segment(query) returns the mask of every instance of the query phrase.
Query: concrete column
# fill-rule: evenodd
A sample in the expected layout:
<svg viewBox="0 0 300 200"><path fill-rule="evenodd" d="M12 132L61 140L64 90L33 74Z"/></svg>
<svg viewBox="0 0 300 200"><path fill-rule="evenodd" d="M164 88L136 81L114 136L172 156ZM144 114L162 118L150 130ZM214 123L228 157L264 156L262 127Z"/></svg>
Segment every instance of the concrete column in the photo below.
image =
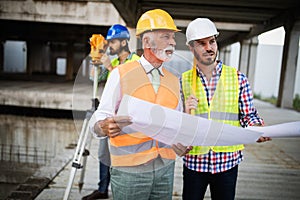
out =
<svg viewBox="0 0 300 200"><path fill-rule="evenodd" d="M66 80L73 80L73 70L74 72L73 68L74 62L73 57L74 53L73 51L74 47L72 42L69 42L67 45L67 63L66 76Z"/></svg>
<svg viewBox="0 0 300 200"><path fill-rule="evenodd" d="M33 70L32 69L32 61L34 58L33 59L33 54L31 49L32 43L32 41L26 41L27 49L27 62L26 60L27 64L26 73L29 75L31 75Z"/></svg>
<svg viewBox="0 0 300 200"><path fill-rule="evenodd" d="M27 41L27 50L28 54L27 69L28 74L30 74L30 75L34 72L41 72L40 67L41 69L42 61L41 51L40 47L41 47L37 42L33 41Z"/></svg>
<svg viewBox="0 0 300 200"><path fill-rule="evenodd" d="M135 28L131 28L127 27L130 34L130 36L129 47L130 51L135 52L137 51L137 43L136 30Z"/></svg>
<svg viewBox="0 0 300 200"><path fill-rule="evenodd" d="M247 76L248 72L248 65L249 53L250 55L249 50L249 46L250 40L242 40L244 41L240 42L240 53L239 64L238 69Z"/></svg>
<svg viewBox="0 0 300 200"><path fill-rule="evenodd" d="M3 68L4 64L4 41L0 41L0 72L3 72L4 66Z"/></svg>
<svg viewBox="0 0 300 200"><path fill-rule="evenodd" d="M251 40L249 50L250 48L250 52L248 64L248 72L247 77L248 75L248 80L251 86L251 88L254 88L255 81L254 83L255 72L257 56L258 39L257 35L255 38L254 36Z"/></svg>
<svg viewBox="0 0 300 200"><path fill-rule="evenodd" d="M50 51L49 47L46 43L33 41L26 41L27 51L27 74L31 75L31 74L35 72L38 73L51 73L50 60Z"/></svg>
<svg viewBox="0 0 300 200"><path fill-rule="evenodd" d="M223 63L228 65L230 62L230 55L231 51L231 47L230 45L225 47L221 49L220 50L219 55L219 59L222 60Z"/></svg>
<svg viewBox="0 0 300 200"><path fill-rule="evenodd" d="M254 37L248 40L245 40L240 43L241 46L239 64L239 70L243 73L248 77L248 80L252 89L254 86L254 79L256 60L257 54L258 38L256 37Z"/></svg>
<svg viewBox="0 0 300 200"><path fill-rule="evenodd" d="M299 48L300 25L300 21L297 21L294 25L291 21L291 23L286 23L288 24L284 27L285 29L285 40L283 50L282 62L280 79L280 83L278 97L277 105L278 107L289 108L293 108L294 89L295 87L296 77L297 59Z"/></svg>
<svg viewBox="0 0 300 200"><path fill-rule="evenodd" d="M129 48L131 52L134 52L140 56L144 53L143 52L141 41L136 35L136 29L134 28L129 28L127 27L129 31L131 39L130 38L129 44Z"/></svg>

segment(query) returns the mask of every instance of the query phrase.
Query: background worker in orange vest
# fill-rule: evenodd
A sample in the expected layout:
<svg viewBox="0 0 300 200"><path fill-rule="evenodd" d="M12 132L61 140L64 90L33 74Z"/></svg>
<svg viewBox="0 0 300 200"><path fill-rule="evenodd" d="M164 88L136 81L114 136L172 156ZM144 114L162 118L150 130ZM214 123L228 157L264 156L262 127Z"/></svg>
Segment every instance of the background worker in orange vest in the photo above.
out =
<svg viewBox="0 0 300 200"><path fill-rule="evenodd" d="M133 52L130 52L128 43L130 39L130 35L128 29L124 26L120 24L115 24L110 27L107 33L106 39L108 42L109 54L112 56L117 55L117 57L111 60L107 54L103 54L100 60L109 73L107 73L105 78L106 80L107 76L116 66L136 60L140 58L138 55ZM108 147L107 138L99 140L98 159L99 157L99 176L98 189L94 191L90 194L82 198L82 200L106 199L109 197L108 193L108 189L110 181L110 175L109 171L110 165L110 155Z"/></svg>
<svg viewBox="0 0 300 200"><path fill-rule="evenodd" d="M253 98L249 83L245 75L233 68L225 65L220 61L216 60L218 48L216 39L219 34L213 22L206 18L198 18L191 22L187 27L186 34L187 44L195 59L193 69L183 73L181 79L181 83L185 104L185 111L190 114L193 109L195 115L207 118L235 126L240 126L244 127L251 126L261 126L264 124L263 119L259 117L256 109L253 104ZM243 159L242 149L244 148L242 144L233 146L215 146L209 147L205 146L197 146L184 157L183 186L183 200L196 200L203 199L208 185L210 185L211 198L215 200L233 200L235 197L235 191L238 172L238 165ZM270 138L261 137L257 142L262 142L270 140Z"/></svg>
<svg viewBox="0 0 300 200"><path fill-rule="evenodd" d="M115 116L119 107L122 96L126 94L147 101L171 108L182 112L182 106L180 96L180 90L178 78L164 68L164 62L170 60L175 48L175 32L179 31L176 26L171 16L163 10L159 9L146 11L140 18L137 24L136 31L136 35L140 37L143 46L144 54L139 60L121 65L111 72L103 92L99 107L94 114L95 121L90 124L91 129L94 134L99 137L108 137L109 141L111 157L111 182L113 197L114 200L150 200L154 199L159 200L171 200L173 188L174 168L176 153L181 156L187 153L191 149L180 144L170 146L152 139L142 133L136 132L122 133L121 128L132 123L129 116Z"/></svg>

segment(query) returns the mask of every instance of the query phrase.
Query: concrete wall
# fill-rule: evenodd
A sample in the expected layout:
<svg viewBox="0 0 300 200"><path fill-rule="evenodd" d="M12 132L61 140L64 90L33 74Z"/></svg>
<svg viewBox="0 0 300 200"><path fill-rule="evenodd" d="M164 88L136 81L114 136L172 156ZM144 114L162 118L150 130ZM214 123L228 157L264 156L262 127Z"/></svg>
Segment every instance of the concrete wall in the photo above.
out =
<svg viewBox="0 0 300 200"><path fill-rule="evenodd" d="M93 28L100 32L103 31L103 27L109 27L114 24L119 24L126 25L113 5L109 0L88 0L66 1L21 0L12 0L8 1L2 0L0 3L0 19L5 20L12 20L18 22L22 21L31 22L43 22L47 24L56 24L56 23L68 26L75 25L79 25L80 29L83 30L81 34L85 34L87 26L94 26ZM27 43L27 62L22 69L25 68L22 72L31 75L35 73L41 73L56 74L56 58L67 58L66 75L66 80L72 80L73 74L77 72L81 62L86 55L82 53L85 52L86 44L79 44L82 46L70 46L70 43L75 43L71 39L68 44L63 44L57 47L55 41L53 42L44 43L39 36L46 35L46 39L43 37L45 41L50 40L54 40L51 36L58 34L62 35L59 39L67 35L63 30L52 35L45 30L42 30L40 34L22 34L25 35L31 35L32 37ZM132 51L137 51L137 39L135 35L135 29L129 29L131 35L131 39L129 43L129 46ZM0 62L15 62L2 54L0 56ZM15 67L11 65L6 65L4 71L7 72L13 71ZM1 46L4 51L8 48ZM3 67L0 63L0 72ZM82 37L79 33L77 37ZM72 34L74 38L76 33ZM105 36L107 33L101 33ZM85 40L88 41L88 36Z"/></svg>
<svg viewBox="0 0 300 200"><path fill-rule="evenodd" d="M280 76L281 67L281 63L283 47L279 45L258 45L257 60L255 78L255 83L254 92L261 95L263 97L269 97L273 96L277 97L278 95ZM296 94L300 94L300 71L299 54L298 56L298 61L296 66L297 68L296 75L296 79L294 91L294 98Z"/></svg>
<svg viewBox="0 0 300 200"><path fill-rule="evenodd" d="M10 192L16 189L19 184L23 184L26 188L26 180L37 180L33 187L35 191L44 184L44 180L51 180L65 165L69 160L73 153L75 147L74 145L77 141L77 133L73 121L74 120L58 119L36 118L30 117L6 115L0 115L0 168L1 172L0 181L0 199L5 199ZM17 194L25 198L32 189L28 189L28 187L26 192L18 191Z"/></svg>
<svg viewBox="0 0 300 200"><path fill-rule="evenodd" d="M38 118L4 115L0 115L0 127L1 147L0 149L1 161L6 161L20 163L27 163L44 166L52 159L61 154L68 145L77 141L77 136L73 120L55 119Z"/></svg>
<svg viewBox="0 0 300 200"><path fill-rule="evenodd" d="M21 20L41 22L49 22L64 23L73 24L104 25L108 26L117 23L124 24L124 22L115 8L108 0L88 1L81 0L79 1L62 1L24 0L8 0L10 1L0 0L0 19L17 20Z"/></svg>
<svg viewBox="0 0 300 200"><path fill-rule="evenodd" d="M257 49L257 53L256 66L254 78L254 86L251 87L254 93L262 96L263 97L273 97L271 96L277 97L278 95L280 76L282 58L283 46L281 45L269 45L259 44ZM237 68L239 61L238 57L239 53L240 46L236 43L231 46L231 53L229 65L233 66ZM298 56L295 87L294 92L294 97L296 94L300 94L300 59L298 54Z"/></svg>

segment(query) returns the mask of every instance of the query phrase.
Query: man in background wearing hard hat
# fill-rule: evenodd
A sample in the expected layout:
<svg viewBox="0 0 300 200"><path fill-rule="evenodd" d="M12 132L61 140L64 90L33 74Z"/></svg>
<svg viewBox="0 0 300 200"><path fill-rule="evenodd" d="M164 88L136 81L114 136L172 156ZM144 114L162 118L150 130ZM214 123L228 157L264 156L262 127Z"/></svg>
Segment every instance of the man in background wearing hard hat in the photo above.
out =
<svg viewBox="0 0 300 200"><path fill-rule="evenodd" d="M119 57L112 59L114 60L110 60L108 55L106 54L105 54L101 57L101 61L106 68L110 71L116 67L117 66L121 64L137 60L140 58L135 52L131 53L129 49L128 42L130 39L130 35L128 30L125 26L118 24L114 24L116 25L111 26L107 33L106 40L108 41L109 49L109 54L113 56L113 55L117 55Z"/></svg>
<svg viewBox="0 0 300 200"><path fill-rule="evenodd" d="M131 53L129 49L128 42L130 39L130 35L128 29L124 26L119 24L115 24L109 28L106 38L108 42L109 52L110 55L117 55L117 57L111 60L107 54L103 54L100 60L101 62L108 71L108 75L116 66L136 60L138 60L140 57L133 52ZM98 142L100 142L98 151L99 165L99 177L98 190L93 191L92 193L82 198L82 200L108 199L108 189L110 181L110 175L109 171L110 165L110 155L108 147L107 138L103 138Z"/></svg>
<svg viewBox="0 0 300 200"><path fill-rule="evenodd" d="M197 18L188 25L186 32L187 44L190 50L194 55L194 64L193 69L183 73L181 79L181 84L185 108L185 112L187 113L232 125L245 127L250 126L261 126L264 124L263 119L259 117L256 109L253 104L253 96L246 76L232 67L224 65L220 60L216 60L218 48L216 39L219 34L213 22L206 18ZM242 149L244 148L243 144L232 146L194 146L192 150L184 157L183 186L183 200L196 200L203 199L208 185L210 184L211 198L215 200L233 200L235 197L235 191L238 172L238 165L243 159ZM263 142L271 139L262 137L257 142Z"/></svg>
<svg viewBox="0 0 300 200"><path fill-rule="evenodd" d="M121 65L112 71L105 86L101 99L99 107L94 114L95 122L90 123L91 130L99 137L109 137L111 161L111 182L113 197L114 200L171 200L172 198L174 171L176 153L181 156L187 153L191 149L180 144L171 146L164 144L149 137L139 132L122 133L121 128L132 123L129 116L115 116L119 107L120 101L125 94L150 102L158 104L175 110L182 111L182 105L180 95L180 88L178 78L164 68L164 62L170 60L175 48L175 32L179 31L175 25L171 16L166 12L160 9L156 9L145 12L138 21L135 34L141 38L144 52L143 56L139 60Z"/></svg>

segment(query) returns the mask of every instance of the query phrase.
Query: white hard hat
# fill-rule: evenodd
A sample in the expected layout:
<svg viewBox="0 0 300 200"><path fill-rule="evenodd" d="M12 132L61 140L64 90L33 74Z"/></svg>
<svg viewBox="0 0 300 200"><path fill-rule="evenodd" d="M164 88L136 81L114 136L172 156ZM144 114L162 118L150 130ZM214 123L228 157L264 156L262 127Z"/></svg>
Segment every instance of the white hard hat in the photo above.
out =
<svg viewBox="0 0 300 200"><path fill-rule="evenodd" d="M207 18L198 18L189 23L189 24L186 31L186 40L187 38L186 44L188 45L190 41L206 38L212 36L218 36L219 32L217 30L215 25L212 21Z"/></svg>

